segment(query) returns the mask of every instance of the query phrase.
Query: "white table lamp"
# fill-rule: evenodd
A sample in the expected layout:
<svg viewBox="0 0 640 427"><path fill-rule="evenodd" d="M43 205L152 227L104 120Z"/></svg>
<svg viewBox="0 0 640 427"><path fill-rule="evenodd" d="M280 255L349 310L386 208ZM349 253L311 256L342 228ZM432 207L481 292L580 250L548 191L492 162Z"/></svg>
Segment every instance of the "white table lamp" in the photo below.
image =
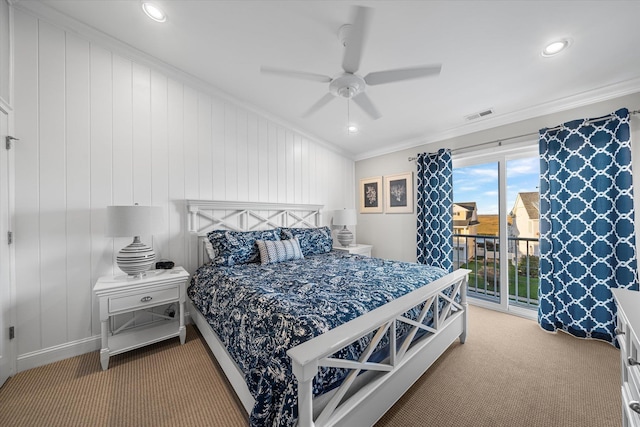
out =
<svg viewBox="0 0 640 427"><path fill-rule="evenodd" d="M337 234L337 238L340 244L345 247L349 246L353 240L353 235L351 231L347 229L347 226L354 225L358 224L357 223L356 209L344 209L340 210L335 210L333 218L333 225L344 226Z"/></svg>
<svg viewBox="0 0 640 427"><path fill-rule="evenodd" d="M140 241L140 236L151 234L162 229L162 208L152 206L141 206L137 204L133 206L107 206L107 227L106 236L111 237L133 237L133 242L118 252L116 260L119 268L130 276L141 277L155 264L156 256L154 250Z"/></svg>

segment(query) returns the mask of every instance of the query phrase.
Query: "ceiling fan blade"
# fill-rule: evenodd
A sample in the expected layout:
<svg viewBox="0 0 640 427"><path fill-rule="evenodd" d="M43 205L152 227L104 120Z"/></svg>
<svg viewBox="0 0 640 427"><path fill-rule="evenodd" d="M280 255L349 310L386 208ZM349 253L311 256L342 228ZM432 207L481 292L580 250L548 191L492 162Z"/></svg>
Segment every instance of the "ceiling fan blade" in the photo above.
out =
<svg viewBox="0 0 640 427"><path fill-rule="evenodd" d="M306 80L316 81L320 82L327 83L331 82L332 78L331 77L319 74L306 72L296 71L264 66L260 68L262 73L272 74L281 76L294 78Z"/></svg>
<svg viewBox="0 0 640 427"><path fill-rule="evenodd" d="M329 93L327 93L319 100L308 110L304 113L302 117L305 118L311 115L327 104L335 98L333 94Z"/></svg>
<svg viewBox="0 0 640 427"><path fill-rule="evenodd" d="M369 85L376 85L400 81L421 78L436 75L440 73L442 66L440 63L439 65L424 66L391 70L368 73L364 78L365 82Z"/></svg>
<svg viewBox="0 0 640 427"><path fill-rule="evenodd" d="M376 120L381 117L381 115L366 93L362 92L361 93L352 98L355 103L361 107L372 119Z"/></svg>
<svg viewBox="0 0 640 427"><path fill-rule="evenodd" d="M355 17L345 41L345 49L342 66L345 72L354 73L358 71L365 42L372 17L373 9L359 6L355 8Z"/></svg>

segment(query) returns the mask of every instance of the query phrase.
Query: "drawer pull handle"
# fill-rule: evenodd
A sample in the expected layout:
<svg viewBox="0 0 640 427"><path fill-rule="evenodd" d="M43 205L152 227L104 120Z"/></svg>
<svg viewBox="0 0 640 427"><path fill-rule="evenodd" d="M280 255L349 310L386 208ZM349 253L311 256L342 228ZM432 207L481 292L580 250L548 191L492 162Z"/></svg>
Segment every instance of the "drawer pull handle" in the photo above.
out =
<svg viewBox="0 0 640 427"><path fill-rule="evenodd" d="M614 331L616 336L620 335L624 335L625 333L624 331L618 328L614 328L616 329Z"/></svg>
<svg viewBox="0 0 640 427"><path fill-rule="evenodd" d="M635 358L631 357L628 357L627 361L630 366L639 365L640 365L640 361L639 363Z"/></svg>
<svg viewBox="0 0 640 427"><path fill-rule="evenodd" d="M152 300L152 297L150 296L146 296L140 299L141 302L148 302Z"/></svg>
<svg viewBox="0 0 640 427"><path fill-rule="evenodd" d="M640 402L635 401L631 401L629 404L629 408L636 412L640 414Z"/></svg>

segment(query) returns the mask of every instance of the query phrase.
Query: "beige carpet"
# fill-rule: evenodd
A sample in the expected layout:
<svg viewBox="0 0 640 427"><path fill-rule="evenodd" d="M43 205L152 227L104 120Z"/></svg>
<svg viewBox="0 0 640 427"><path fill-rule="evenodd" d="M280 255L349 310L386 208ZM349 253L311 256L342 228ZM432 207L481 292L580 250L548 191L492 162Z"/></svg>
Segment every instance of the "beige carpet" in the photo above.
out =
<svg viewBox="0 0 640 427"><path fill-rule="evenodd" d="M607 343L579 340L564 334L550 334L542 331L535 322L471 306L469 335L466 344L455 343L379 422L377 426L599 426L621 426L619 352ZM101 371L98 351L20 373L9 380L0 390L0 426L247 426L247 417L196 329L188 327L187 343L183 346L175 339L113 357L108 371Z"/></svg>

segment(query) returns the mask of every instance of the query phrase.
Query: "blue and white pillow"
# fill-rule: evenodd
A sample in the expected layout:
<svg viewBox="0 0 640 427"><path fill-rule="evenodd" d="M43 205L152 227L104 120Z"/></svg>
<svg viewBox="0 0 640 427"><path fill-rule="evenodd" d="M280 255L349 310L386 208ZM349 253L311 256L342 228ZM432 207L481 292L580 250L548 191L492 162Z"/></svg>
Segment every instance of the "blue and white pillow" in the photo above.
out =
<svg viewBox="0 0 640 427"><path fill-rule="evenodd" d="M214 230L207 235L215 254L213 261L214 265L229 266L257 262L259 261L259 251L256 244L256 240L271 241L280 240L280 229L249 231L245 232L225 230Z"/></svg>
<svg viewBox="0 0 640 427"><path fill-rule="evenodd" d="M281 228L282 235L281 236L282 240L298 238L303 255L306 256L320 254L330 252L333 245L333 241L329 227L325 226L326 227L312 228Z"/></svg>
<svg viewBox="0 0 640 427"><path fill-rule="evenodd" d="M297 237L292 238L294 239L274 241L269 241L257 240L256 243L259 249L261 264L263 265L282 262L291 260L304 259Z"/></svg>

